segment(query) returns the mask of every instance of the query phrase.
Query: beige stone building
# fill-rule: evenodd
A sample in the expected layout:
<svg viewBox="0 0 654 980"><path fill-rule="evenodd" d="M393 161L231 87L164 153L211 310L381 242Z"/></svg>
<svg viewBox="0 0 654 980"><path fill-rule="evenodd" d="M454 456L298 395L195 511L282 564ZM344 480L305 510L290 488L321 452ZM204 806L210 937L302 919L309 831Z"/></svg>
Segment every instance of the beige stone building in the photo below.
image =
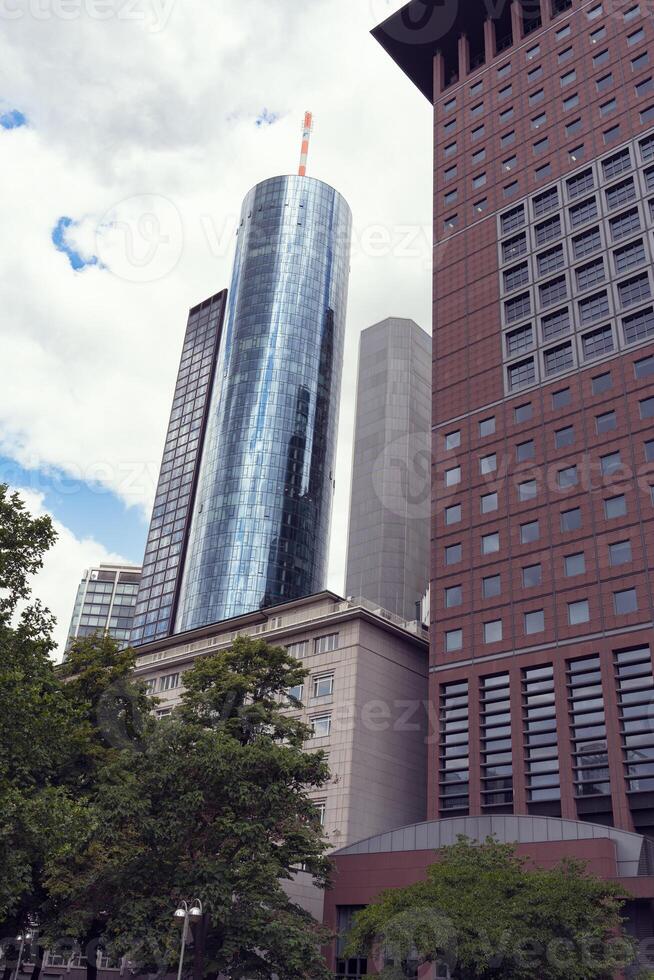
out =
<svg viewBox="0 0 654 980"><path fill-rule="evenodd" d="M306 666L309 672L302 689L294 692L304 704L298 713L314 731L306 747L325 750L332 774L329 784L313 796L322 816L325 833L334 850L367 837L423 820L426 814L427 717L427 633L421 623L409 623L363 599L344 599L328 591L139 647L137 670L160 700L157 712L161 717L171 711L182 693L182 676L196 658L228 647L239 634L259 637L274 645L283 645ZM322 918L322 893L313 888L307 876L300 873L291 887L293 896L318 917Z"/></svg>

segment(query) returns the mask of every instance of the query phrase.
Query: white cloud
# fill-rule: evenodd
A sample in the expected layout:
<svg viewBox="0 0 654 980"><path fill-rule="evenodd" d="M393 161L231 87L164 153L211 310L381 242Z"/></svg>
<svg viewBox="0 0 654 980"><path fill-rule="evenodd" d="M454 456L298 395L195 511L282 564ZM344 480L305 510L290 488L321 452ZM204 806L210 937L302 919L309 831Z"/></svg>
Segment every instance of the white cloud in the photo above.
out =
<svg viewBox="0 0 654 980"><path fill-rule="evenodd" d="M367 32L392 10L387 0L316 0L302 5L285 0L196 0L193 6L169 0L110 0L14 0L0 7L0 59L5 103L26 113L31 127L0 132L0 196L3 218L0 289L2 369L0 388L0 450L29 466L54 465L82 476L96 476L131 504L149 508L156 478L188 307L229 284L234 229L242 198L251 185L278 172L296 172L303 110L312 108L316 122L308 172L338 187L353 208L355 236L350 287L330 583L338 591L342 588L358 332L387 315L410 316L427 328L430 317L431 111L427 102L402 75ZM169 241L153 267L126 266L124 248L145 196ZM63 214L80 222L68 238L87 256L98 253L124 277L93 266L78 274L50 241L51 230ZM68 572L66 608L84 562ZM274 125L255 126L264 109L281 117ZM133 241L147 250L151 226ZM22 15L8 20L9 7ZM94 239L99 221L104 234Z"/></svg>
<svg viewBox="0 0 654 980"><path fill-rule="evenodd" d="M61 521L53 520L57 536L56 544L45 555L43 568L31 581L33 597L39 599L58 618L54 636L59 648L57 658L61 659L70 623L77 587L84 569L102 563L115 563L129 564L121 556L109 551L101 544L91 538L78 539ZM46 512L43 495L21 487L15 488L33 516L40 516Z"/></svg>

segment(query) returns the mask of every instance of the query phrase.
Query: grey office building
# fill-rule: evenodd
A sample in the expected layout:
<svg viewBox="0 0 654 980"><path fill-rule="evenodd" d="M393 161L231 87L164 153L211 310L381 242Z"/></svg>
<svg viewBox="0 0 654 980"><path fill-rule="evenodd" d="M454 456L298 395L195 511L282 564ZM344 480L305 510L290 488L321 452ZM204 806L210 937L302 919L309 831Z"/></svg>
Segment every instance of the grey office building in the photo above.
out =
<svg viewBox="0 0 654 980"><path fill-rule="evenodd" d="M413 320L391 317L364 330L360 338L346 586L347 596L361 596L409 620L417 619L416 606L427 589L429 574L430 448L431 405L431 338Z"/></svg>
<svg viewBox="0 0 654 980"><path fill-rule="evenodd" d="M84 571L77 592L67 640L66 649L76 639L90 635L96 632L108 632L123 646L127 645L130 635L141 574L141 567L128 565L101 564Z"/></svg>

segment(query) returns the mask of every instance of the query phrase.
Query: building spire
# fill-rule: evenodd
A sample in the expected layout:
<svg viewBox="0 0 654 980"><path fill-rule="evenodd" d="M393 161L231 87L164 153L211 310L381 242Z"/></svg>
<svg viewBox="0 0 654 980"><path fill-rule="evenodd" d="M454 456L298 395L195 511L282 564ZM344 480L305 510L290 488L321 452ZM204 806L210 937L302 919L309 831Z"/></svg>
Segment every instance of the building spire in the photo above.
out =
<svg viewBox="0 0 654 980"><path fill-rule="evenodd" d="M310 136L313 128L313 116L311 112L307 111L304 117L302 135L302 141L300 161L299 172L299 176L306 176Z"/></svg>

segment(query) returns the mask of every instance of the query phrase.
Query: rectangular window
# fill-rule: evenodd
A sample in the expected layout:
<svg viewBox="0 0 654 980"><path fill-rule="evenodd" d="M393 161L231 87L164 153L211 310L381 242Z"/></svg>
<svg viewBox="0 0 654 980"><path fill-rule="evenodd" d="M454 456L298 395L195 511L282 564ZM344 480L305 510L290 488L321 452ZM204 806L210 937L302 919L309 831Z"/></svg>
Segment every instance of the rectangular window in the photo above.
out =
<svg viewBox="0 0 654 980"><path fill-rule="evenodd" d="M612 385L612 377L610 372L606 372L599 375L594 376L591 381L592 391L593 395L601 394L611 389Z"/></svg>
<svg viewBox="0 0 654 980"><path fill-rule="evenodd" d="M505 302L505 315L507 323L511 323L530 315L531 313L531 298L529 292L525 292L512 299Z"/></svg>
<svg viewBox="0 0 654 980"><path fill-rule="evenodd" d="M475 141L482 137L485 132L485 127L483 123L473 129L471 132L471 140Z"/></svg>
<svg viewBox="0 0 654 980"><path fill-rule="evenodd" d="M462 649L463 641L463 633L461 629L453 629L455 630L446 631L445 636L445 648L446 652L454 652Z"/></svg>
<svg viewBox="0 0 654 980"><path fill-rule="evenodd" d="M524 233L502 243L502 258L505 262L514 259L527 252L526 236Z"/></svg>
<svg viewBox="0 0 654 980"><path fill-rule="evenodd" d="M521 227L525 224L525 218L524 205L520 206L502 214L500 218L501 229L502 235Z"/></svg>
<svg viewBox="0 0 654 980"><path fill-rule="evenodd" d="M481 457L479 460L480 475L486 475L497 470L497 457L495 453Z"/></svg>
<svg viewBox="0 0 654 980"><path fill-rule="evenodd" d="M445 589L444 593L445 601L445 608L451 608L462 605L462 589L461 585L457 585Z"/></svg>
<svg viewBox="0 0 654 980"><path fill-rule="evenodd" d="M561 224L560 217L557 215L535 226L535 234L536 244L540 246L555 238L560 237L561 233Z"/></svg>
<svg viewBox="0 0 654 980"><path fill-rule="evenodd" d="M649 94L654 88L653 80L651 75L635 85L635 90L637 98L641 98Z"/></svg>
<svg viewBox="0 0 654 980"><path fill-rule="evenodd" d="M542 567L540 563L524 566L522 569L522 584L523 588L533 588L541 585L542 581Z"/></svg>
<svg viewBox="0 0 654 980"><path fill-rule="evenodd" d="M544 89L539 89L529 95L528 100L530 106L535 105L543 101L544 97Z"/></svg>
<svg viewBox="0 0 654 980"><path fill-rule="evenodd" d="M618 495L604 500L604 510L606 519L613 519L619 517L625 516L627 512L626 499L625 495Z"/></svg>
<svg viewBox="0 0 654 980"><path fill-rule="evenodd" d="M557 187L553 187L537 195L533 199L532 204L534 217L537 218L554 209L558 208L559 204L559 197Z"/></svg>
<svg viewBox="0 0 654 980"><path fill-rule="evenodd" d="M638 379L654 375L654 356L649 356L635 362L634 367L635 377Z"/></svg>
<svg viewBox="0 0 654 980"><path fill-rule="evenodd" d="M456 154L457 150L457 143L458 142L454 141L444 146L444 156L446 159L451 157Z"/></svg>
<svg viewBox="0 0 654 980"><path fill-rule="evenodd" d="M606 159L602 162L602 168L605 179L609 180L617 176L626 171L631 169L631 159L629 149L625 148Z"/></svg>
<svg viewBox="0 0 654 980"><path fill-rule="evenodd" d="M565 258L562 244L554 248L542 253L537 256L538 275L543 276L556 271L565 265Z"/></svg>
<svg viewBox="0 0 654 980"><path fill-rule="evenodd" d="M545 631L544 630L544 610L539 610L531 611L524 614L524 631L525 635L531 635Z"/></svg>
<svg viewBox="0 0 654 980"><path fill-rule="evenodd" d="M617 427L617 419L616 412L612 410L608 412L602 413L595 417L595 426L597 435L602 434L615 430Z"/></svg>
<svg viewBox="0 0 654 980"><path fill-rule="evenodd" d="M613 252L614 263L615 269L617 274L624 273L646 261L646 255L643 240L639 239Z"/></svg>
<svg viewBox="0 0 654 980"><path fill-rule="evenodd" d="M461 434L460 430L455 430L451 432L446 434L445 439L445 450L451 450L457 448L461 445Z"/></svg>
<svg viewBox="0 0 654 980"><path fill-rule="evenodd" d="M472 185L474 189L476 189L482 186L486 183L486 173L482 172L472 178Z"/></svg>
<svg viewBox="0 0 654 980"><path fill-rule="evenodd" d="M618 291L620 302L623 307L627 307L643 301L651 296L651 291L647 272L619 284Z"/></svg>
<svg viewBox="0 0 654 980"><path fill-rule="evenodd" d="M500 546L499 533L495 532L489 534L483 535L481 541L481 551L482 555L487 555L498 552Z"/></svg>
<svg viewBox="0 0 654 980"><path fill-rule="evenodd" d="M529 480L519 484L518 489L518 494L520 502L528 502L537 498L537 484L536 480Z"/></svg>
<svg viewBox="0 0 654 980"><path fill-rule="evenodd" d="M572 58L574 52L571 46L564 49L558 53L557 57L558 63L564 63Z"/></svg>
<svg viewBox="0 0 654 980"><path fill-rule="evenodd" d="M607 33L606 28L603 24L602 26L589 33L590 42L594 45L605 39Z"/></svg>
<svg viewBox="0 0 654 980"><path fill-rule="evenodd" d="M583 290L599 284L603 282L605 278L605 272L603 259L599 258L578 268L575 271L578 290Z"/></svg>
<svg viewBox="0 0 654 980"><path fill-rule="evenodd" d="M640 5L636 5L629 8L623 15L624 22L628 23L640 15Z"/></svg>
<svg viewBox="0 0 654 980"><path fill-rule="evenodd" d="M533 329L530 323L527 325L508 332L505 337L507 354L510 357L523 352L529 349L533 346Z"/></svg>
<svg viewBox="0 0 654 980"><path fill-rule="evenodd" d="M511 157L507 158L502 161L502 169L507 172L513 170L517 164L517 158L514 154Z"/></svg>
<svg viewBox="0 0 654 980"><path fill-rule="evenodd" d="M588 622L590 618L588 600L581 600L569 603L568 604L568 621L571 626L579 625Z"/></svg>
<svg viewBox="0 0 654 980"><path fill-rule="evenodd" d="M567 447L574 443L574 426L567 426L555 431L555 448L559 449Z"/></svg>
<svg viewBox="0 0 654 980"><path fill-rule="evenodd" d="M528 359L510 367L508 371L509 384L510 390L517 390L530 384L534 383L536 377L535 370L535 366L533 358Z"/></svg>
<svg viewBox="0 0 654 980"><path fill-rule="evenodd" d="M573 69L565 73L560 76L560 83L561 87L565 87L572 83L577 79L576 71L577 70Z"/></svg>
<svg viewBox="0 0 654 980"><path fill-rule="evenodd" d="M644 443L644 448L645 458L648 463L654 461L654 440L646 440Z"/></svg>
<svg viewBox="0 0 654 980"><path fill-rule="evenodd" d="M609 62L609 53L608 49L605 49L592 56L593 68L597 68Z"/></svg>
<svg viewBox="0 0 654 980"><path fill-rule="evenodd" d="M567 307L542 317L541 322L541 330L543 341L549 341L556 337L569 332L571 326L569 312Z"/></svg>
<svg viewBox="0 0 654 980"><path fill-rule="evenodd" d="M314 654L320 654L330 652L337 649L339 633L333 633L314 638Z"/></svg>
<svg viewBox="0 0 654 980"><path fill-rule="evenodd" d="M630 563L632 559L631 541L627 540L610 544L608 549L609 553L609 562L611 567L619 566Z"/></svg>
<svg viewBox="0 0 654 980"><path fill-rule="evenodd" d="M518 182L519 181L515 180L503 186L503 196L506 198L513 196L517 193L518 187Z"/></svg>
<svg viewBox="0 0 654 980"><path fill-rule="evenodd" d="M445 487L451 487L461 483L461 466L456 466L450 468L445 471Z"/></svg>
<svg viewBox="0 0 654 980"><path fill-rule="evenodd" d="M640 220L637 207L629 211L610 219L609 224L613 241L619 240L637 231L640 231Z"/></svg>
<svg viewBox="0 0 654 980"><path fill-rule="evenodd" d="M527 73L527 84L529 85L534 83L540 79L543 75L543 69L541 65L538 65L531 69Z"/></svg>
<svg viewBox="0 0 654 980"><path fill-rule="evenodd" d="M529 282L529 269L527 261L506 270L503 274L504 283L504 287L507 292L525 285Z"/></svg>
<svg viewBox="0 0 654 980"><path fill-rule="evenodd" d="M612 475L620 470L622 465L620 451L616 451L600 457L600 465L602 474L606 476Z"/></svg>
<svg viewBox="0 0 654 980"><path fill-rule="evenodd" d="M620 134L620 125L619 123L603 131L603 140L606 145L616 141Z"/></svg>
<svg viewBox="0 0 654 980"><path fill-rule="evenodd" d="M531 439L516 445L516 456L517 462L523 462L535 458L535 447L534 440Z"/></svg>
<svg viewBox="0 0 654 980"><path fill-rule="evenodd" d="M581 323L585 324L606 316L609 314L609 303L606 291L603 291L578 302L579 311Z"/></svg>
<svg viewBox="0 0 654 980"><path fill-rule="evenodd" d="M444 171L443 177L445 182L448 182L456 177L457 173L457 166L455 165Z"/></svg>
<svg viewBox="0 0 654 980"><path fill-rule="evenodd" d="M649 55L648 51L645 51L640 54L632 59L631 62L632 71L636 72L642 69L649 65Z"/></svg>
<svg viewBox="0 0 654 980"><path fill-rule="evenodd" d="M481 503L480 505L481 513L484 514L496 511L498 508L498 496L497 492L492 492L481 496Z"/></svg>
<svg viewBox="0 0 654 980"><path fill-rule="evenodd" d="M545 124L547 120L547 116L545 112L543 112L531 118L531 128L535 130L539 129Z"/></svg>
<svg viewBox="0 0 654 980"><path fill-rule="evenodd" d="M580 529L582 524L581 517L581 512L580 508L572 508L561 512L560 519L560 524L562 533L575 531Z"/></svg>
<svg viewBox="0 0 654 980"><path fill-rule="evenodd" d="M334 684L334 676L332 672L327 674L320 674L313 677L313 698L323 698L332 696Z"/></svg>
<svg viewBox="0 0 654 980"><path fill-rule="evenodd" d="M504 100L512 95L512 84L509 84L498 90L498 97L500 100Z"/></svg>
<svg viewBox="0 0 654 980"><path fill-rule="evenodd" d="M526 60L530 61L539 55L541 50L539 43L526 50L525 54Z"/></svg>
<svg viewBox="0 0 654 980"><path fill-rule="evenodd" d="M580 225L596 218L598 213L596 198L594 196L569 207L569 213L571 224L573 228L580 226Z"/></svg>
<svg viewBox="0 0 654 980"><path fill-rule="evenodd" d="M550 175L551 173L551 165L549 162L535 169L534 175L537 180L540 180Z"/></svg>
<svg viewBox="0 0 654 980"><path fill-rule="evenodd" d="M455 505L452 505L446 508L445 513L445 525L452 525L460 522L462 515L462 509L460 503Z"/></svg>
<svg viewBox="0 0 654 980"><path fill-rule="evenodd" d="M480 421L479 424L479 434L480 438L486 437L495 433L496 427L496 421L494 416Z"/></svg>
<svg viewBox="0 0 654 980"><path fill-rule="evenodd" d="M654 418L654 397L649 397L639 401L639 412L641 420Z"/></svg>
<svg viewBox="0 0 654 980"><path fill-rule="evenodd" d="M607 116L616 110L617 106L617 101L615 98L611 98L611 99L601 104L599 108L600 110L600 116L603 118Z"/></svg>
<svg viewBox="0 0 654 980"><path fill-rule="evenodd" d="M564 557L564 568L566 577L574 577L581 574L585 574L585 557L583 552L581 553L577 553Z"/></svg>
<svg viewBox="0 0 654 980"><path fill-rule="evenodd" d="M540 286L539 285L540 302L543 307L550 306L563 301L567 298L567 286L565 274L563 275Z"/></svg>
<svg viewBox="0 0 654 980"><path fill-rule="evenodd" d="M180 672L165 675L160 678L159 689L160 692L166 692L179 687L180 679Z"/></svg>
<svg viewBox="0 0 654 980"><path fill-rule="evenodd" d="M331 726L331 715L321 715L319 716L315 716L310 719L310 722L313 738L322 738L330 736Z"/></svg>
<svg viewBox="0 0 654 980"><path fill-rule="evenodd" d="M286 652L291 656L297 659L301 659L309 654L309 641L303 640L290 644L286 646Z"/></svg>
<svg viewBox="0 0 654 980"><path fill-rule="evenodd" d="M486 576L482 580L482 598L487 599L496 597L501 594L501 580L500 575Z"/></svg>
<svg viewBox="0 0 654 980"><path fill-rule="evenodd" d="M462 545L459 543L445 547L445 564L450 565L455 564L461 561L462 553Z"/></svg>
<svg viewBox="0 0 654 980"><path fill-rule="evenodd" d="M614 592L614 607L616 615L626 615L638 611L637 593L633 587L629 589Z"/></svg>
<svg viewBox="0 0 654 980"><path fill-rule="evenodd" d="M607 74L596 80L596 86L597 90L600 94L605 91L612 87L614 81L613 76L611 72L607 73Z"/></svg>
<svg viewBox="0 0 654 980"><path fill-rule="evenodd" d="M589 166L588 170L583 170L581 173L569 178L566 182L566 186L568 189L568 198L578 197L587 191L592 190L595 185L595 180L592 169Z"/></svg>
<svg viewBox="0 0 654 980"><path fill-rule="evenodd" d="M476 118L484 114L484 107L483 102L480 102L472 106L471 106L469 111L472 118Z"/></svg>
<svg viewBox="0 0 654 980"><path fill-rule="evenodd" d="M582 346L584 358L588 360L610 353L614 350L614 345L612 329L610 325L607 325L590 332L582 336Z"/></svg>
<svg viewBox="0 0 654 980"><path fill-rule="evenodd" d="M554 410L557 410L567 406L571 403L571 395L570 388L563 388L552 393L552 406Z"/></svg>
<svg viewBox="0 0 654 980"><path fill-rule="evenodd" d="M580 116L565 125L565 133L568 138L573 136L580 132L582 128L582 124Z"/></svg>
<svg viewBox="0 0 654 980"><path fill-rule="evenodd" d="M488 644L502 641L503 634L502 625L502 620L495 620L485 623L484 624L484 643Z"/></svg>
<svg viewBox="0 0 654 980"><path fill-rule="evenodd" d="M557 474L557 481L558 485L561 489L565 489L574 486L578 484L578 473L576 465L572 465L559 470Z"/></svg>
<svg viewBox="0 0 654 980"><path fill-rule="evenodd" d="M500 141L500 145L503 149L511 145L515 142L515 131L511 130L501 136Z"/></svg>
<svg viewBox="0 0 654 980"><path fill-rule="evenodd" d="M610 188L605 191L607 207L612 210L616 208L630 203L636 199L636 191L633 178L629 177Z"/></svg>
<svg viewBox="0 0 654 980"><path fill-rule="evenodd" d="M520 539L522 544L532 543L538 540L540 536L539 525L539 521L536 520L520 525Z"/></svg>
<svg viewBox="0 0 654 980"><path fill-rule="evenodd" d="M549 145L549 137L545 137L533 143L533 150L536 155L538 155L544 152L548 149Z"/></svg>
<svg viewBox="0 0 654 980"><path fill-rule="evenodd" d="M601 236L599 228L595 227L586 231L583 233L572 238L574 257L576 259L584 257L601 247Z"/></svg>
<svg viewBox="0 0 654 980"><path fill-rule="evenodd" d="M627 36L627 42L628 46L634 46L639 43L645 39L644 28L640 28Z"/></svg>
<svg viewBox="0 0 654 980"><path fill-rule="evenodd" d="M578 92L572 95L567 97L563 100L563 107L564 111L568 111L578 106L579 104L579 97Z"/></svg>
<svg viewBox="0 0 654 980"><path fill-rule="evenodd" d="M514 420L517 425L531 420L533 416L533 411L531 402L530 402L517 406L514 410Z"/></svg>
<svg viewBox="0 0 654 980"><path fill-rule="evenodd" d="M544 359L545 371L548 376L568 369L574 367L574 359L572 346L569 342L547 350L544 354Z"/></svg>

